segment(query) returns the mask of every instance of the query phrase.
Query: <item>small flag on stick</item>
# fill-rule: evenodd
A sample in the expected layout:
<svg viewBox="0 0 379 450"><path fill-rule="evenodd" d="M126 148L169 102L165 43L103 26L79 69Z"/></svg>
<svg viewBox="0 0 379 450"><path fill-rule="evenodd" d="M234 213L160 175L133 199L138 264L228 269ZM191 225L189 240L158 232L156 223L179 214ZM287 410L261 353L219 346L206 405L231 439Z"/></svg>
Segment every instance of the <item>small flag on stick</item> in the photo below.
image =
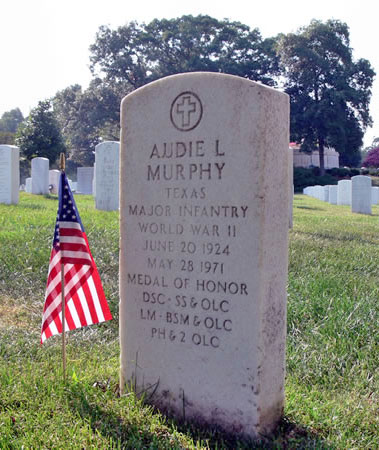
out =
<svg viewBox="0 0 379 450"><path fill-rule="evenodd" d="M71 330L112 319L95 262L91 254L87 238L65 173L62 171L60 178L59 193L59 204L49 268L42 323L41 338L41 344L51 336L62 333L62 330ZM64 317L65 324L62 328L62 285L64 285ZM60 274L64 274L64 284Z"/></svg>

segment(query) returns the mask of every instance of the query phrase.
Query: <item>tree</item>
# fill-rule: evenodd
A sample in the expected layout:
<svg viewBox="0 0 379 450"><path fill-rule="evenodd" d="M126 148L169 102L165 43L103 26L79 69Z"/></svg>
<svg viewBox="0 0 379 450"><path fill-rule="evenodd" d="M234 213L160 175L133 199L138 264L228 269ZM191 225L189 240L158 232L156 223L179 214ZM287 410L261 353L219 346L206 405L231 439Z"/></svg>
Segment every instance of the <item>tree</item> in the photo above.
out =
<svg viewBox="0 0 379 450"><path fill-rule="evenodd" d="M372 149L368 152L368 153L362 164L365 167L374 167L378 168L379 166L379 147L377 147Z"/></svg>
<svg viewBox="0 0 379 450"><path fill-rule="evenodd" d="M3 113L2 117L0 119L0 131L7 132L16 133L18 126L23 122L24 118L20 109L19 108L15 108L15 109Z"/></svg>
<svg viewBox="0 0 379 450"><path fill-rule="evenodd" d="M232 74L271 85L276 85L273 76L278 75L278 58L275 52L273 39L262 40L258 29L250 30L249 27L238 22L220 21L210 17L201 15L195 17L189 15L174 19L156 19L146 25L133 22L114 30L102 25L96 36L96 42L89 48L92 54L90 58L92 72L111 82L125 82L134 89L159 78L177 73L195 71L208 71Z"/></svg>
<svg viewBox="0 0 379 450"><path fill-rule="evenodd" d="M324 174L324 146L334 147L340 154L343 163L359 158L359 149L362 144L364 131L372 122L369 112L369 105L373 80L375 73L367 60L361 59L356 62L353 61L349 38L349 30L347 25L336 20L329 20L325 23L313 20L308 27L301 28L296 34L281 35L278 40L278 47L285 78L285 91L290 95L291 109L291 139L301 144L302 150L312 149L317 145L319 150L321 174Z"/></svg>
<svg viewBox="0 0 379 450"><path fill-rule="evenodd" d="M93 152L97 144L103 140L119 140L120 105L121 99L131 90L119 83L113 85L97 78L92 81L88 89L83 91L80 85L74 85L58 92L52 99L53 106L55 115L60 126L67 146L70 150L69 158L77 164L82 165L92 164L94 160Z"/></svg>
<svg viewBox="0 0 379 450"><path fill-rule="evenodd" d="M15 144L19 146L22 153L29 161L35 157L47 157L53 164L57 160L61 152L65 152L65 147L61 132L57 121L52 110L50 101L41 101L36 108L32 110L29 116L20 126L17 132Z"/></svg>
<svg viewBox="0 0 379 450"><path fill-rule="evenodd" d="M15 140L15 133L7 131L0 131L0 145L4 144L7 145L13 145Z"/></svg>

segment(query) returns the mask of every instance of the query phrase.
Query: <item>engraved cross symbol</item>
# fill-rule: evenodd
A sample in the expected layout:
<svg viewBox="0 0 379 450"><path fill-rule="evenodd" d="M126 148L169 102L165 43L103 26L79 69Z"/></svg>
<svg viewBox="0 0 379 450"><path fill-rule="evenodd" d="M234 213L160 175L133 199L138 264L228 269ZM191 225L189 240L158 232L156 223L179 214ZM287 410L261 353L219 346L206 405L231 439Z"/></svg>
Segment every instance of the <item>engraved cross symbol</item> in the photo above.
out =
<svg viewBox="0 0 379 450"><path fill-rule="evenodd" d="M188 96L183 96L182 101L182 102L177 104L177 113L182 115L182 127L188 127L190 124L191 117L191 113L197 112L196 111L196 102L191 102L191 98L188 94Z"/></svg>

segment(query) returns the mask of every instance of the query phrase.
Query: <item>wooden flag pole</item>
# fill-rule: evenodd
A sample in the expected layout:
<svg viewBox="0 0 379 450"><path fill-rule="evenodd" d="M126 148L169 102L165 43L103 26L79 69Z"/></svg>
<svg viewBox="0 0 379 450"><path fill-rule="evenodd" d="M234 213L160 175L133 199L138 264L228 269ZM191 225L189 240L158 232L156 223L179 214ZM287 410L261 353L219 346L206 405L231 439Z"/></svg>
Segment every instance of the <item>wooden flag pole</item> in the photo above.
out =
<svg viewBox="0 0 379 450"><path fill-rule="evenodd" d="M61 263L61 309L62 315L61 313L62 321L62 351L63 373L63 380L66 381L66 349L65 326L65 294L64 289L65 291L64 274L64 265L65 264ZM65 157L64 153L60 153L60 169L63 173L65 169Z"/></svg>

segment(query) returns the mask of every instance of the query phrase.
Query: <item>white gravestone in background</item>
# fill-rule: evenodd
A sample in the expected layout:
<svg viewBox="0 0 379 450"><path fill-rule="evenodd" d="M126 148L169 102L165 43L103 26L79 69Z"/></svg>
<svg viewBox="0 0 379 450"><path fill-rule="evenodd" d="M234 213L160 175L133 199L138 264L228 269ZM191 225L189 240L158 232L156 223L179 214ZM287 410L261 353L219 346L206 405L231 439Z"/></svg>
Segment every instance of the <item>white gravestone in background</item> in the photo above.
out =
<svg viewBox="0 0 379 450"><path fill-rule="evenodd" d="M289 216L289 228L293 228L293 206L294 194L293 173L294 172L293 165L293 151L290 147L289 150L288 166L289 174L289 211L290 209Z"/></svg>
<svg viewBox="0 0 379 450"><path fill-rule="evenodd" d="M97 145L95 151L95 156L96 164L95 168L96 202L96 208L100 210L106 210L110 211L114 210L118 210L119 206L119 149L120 145L119 142L111 141L107 141Z"/></svg>
<svg viewBox="0 0 379 450"><path fill-rule="evenodd" d="M372 187L371 196L372 203L373 205L377 205L379 200L379 187Z"/></svg>
<svg viewBox="0 0 379 450"><path fill-rule="evenodd" d="M329 188L329 203L335 205L337 205L337 196L338 186L336 185L331 185Z"/></svg>
<svg viewBox="0 0 379 450"><path fill-rule="evenodd" d="M171 76L142 87L125 97L122 103L120 177L120 307L121 387L128 383L151 396L150 401L160 408L182 418L214 424L230 432L256 437L272 431L283 413L284 391L289 202L288 140L289 103L287 95L257 83L234 76L210 73L191 73Z"/></svg>
<svg viewBox="0 0 379 450"><path fill-rule="evenodd" d="M367 214L371 214L371 192L372 186L371 177L367 176L359 175L351 178L352 186L352 212L356 213Z"/></svg>
<svg viewBox="0 0 379 450"><path fill-rule="evenodd" d="M329 186L327 185L325 186L323 186L323 190L321 191L322 195L322 198L321 199L326 202L330 201L329 200Z"/></svg>
<svg viewBox="0 0 379 450"><path fill-rule="evenodd" d="M93 168L94 170L92 184L92 194L96 199L96 164L97 163L95 162ZM96 161L96 155L95 156L95 161Z"/></svg>
<svg viewBox="0 0 379 450"><path fill-rule="evenodd" d="M78 167L77 170L77 192L83 194L91 195L93 191L93 184L94 168L92 167Z"/></svg>
<svg viewBox="0 0 379 450"><path fill-rule="evenodd" d="M30 177L26 178L25 183L25 192L30 193L32 192L32 179L33 178Z"/></svg>
<svg viewBox="0 0 379 450"><path fill-rule="evenodd" d="M19 200L19 186L20 182L19 175L19 148L12 145L0 145L0 203L9 204L18 204Z"/></svg>
<svg viewBox="0 0 379 450"><path fill-rule="evenodd" d="M338 180L337 201L337 205L346 205L350 206L351 204L352 195L351 180L340 180L339 182Z"/></svg>
<svg viewBox="0 0 379 450"><path fill-rule="evenodd" d="M36 194L41 195L49 194L49 159L42 157L37 157L32 159L31 164L32 191L32 194Z"/></svg>
<svg viewBox="0 0 379 450"><path fill-rule="evenodd" d="M54 194L58 194L59 183L60 175L60 171L58 170L50 170L49 173L49 186L53 186L52 187L50 192Z"/></svg>

